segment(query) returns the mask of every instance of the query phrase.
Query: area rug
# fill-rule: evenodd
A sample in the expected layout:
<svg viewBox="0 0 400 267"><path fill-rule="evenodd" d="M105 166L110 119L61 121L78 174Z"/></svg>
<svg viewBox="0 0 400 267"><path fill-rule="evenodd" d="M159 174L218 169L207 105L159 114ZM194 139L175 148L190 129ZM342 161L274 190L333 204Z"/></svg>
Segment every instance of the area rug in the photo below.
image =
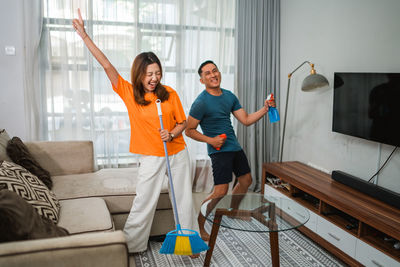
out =
<svg viewBox="0 0 400 267"><path fill-rule="evenodd" d="M220 227L210 266L219 267L233 266L237 267L242 266L271 266L269 235L268 233L249 232L228 229ZM325 250L296 230L279 232L279 242L280 266L285 267L324 266L346 266L345 264L333 256ZM146 252L134 254L136 266L140 267L167 266L203 266L206 253L201 253L200 258L192 259L187 256L169 255L159 254L162 243L151 241ZM209 233L211 229L210 224L206 222L206 229Z"/></svg>

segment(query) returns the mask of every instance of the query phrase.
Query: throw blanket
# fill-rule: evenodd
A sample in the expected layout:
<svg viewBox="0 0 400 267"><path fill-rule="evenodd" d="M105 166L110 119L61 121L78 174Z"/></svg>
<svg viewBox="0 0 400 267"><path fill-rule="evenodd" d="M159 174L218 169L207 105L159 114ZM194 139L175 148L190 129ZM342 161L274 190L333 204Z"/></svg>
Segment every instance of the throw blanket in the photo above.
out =
<svg viewBox="0 0 400 267"><path fill-rule="evenodd" d="M0 190L0 243L14 241L35 239L65 236L69 234L67 230L54 224L52 221L39 215L32 205L31 205L16 193L6 189Z"/></svg>

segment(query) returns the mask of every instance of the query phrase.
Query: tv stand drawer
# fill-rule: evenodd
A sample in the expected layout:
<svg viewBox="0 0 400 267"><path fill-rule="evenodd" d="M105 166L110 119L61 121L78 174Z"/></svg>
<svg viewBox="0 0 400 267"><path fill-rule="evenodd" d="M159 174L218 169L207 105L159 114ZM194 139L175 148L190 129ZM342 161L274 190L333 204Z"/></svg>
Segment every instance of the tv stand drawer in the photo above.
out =
<svg viewBox="0 0 400 267"><path fill-rule="evenodd" d="M350 256L354 258L355 254L356 242L357 238L348 233L320 216L319 215L317 223L317 233L326 240Z"/></svg>
<svg viewBox="0 0 400 267"><path fill-rule="evenodd" d="M355 257L359 262L368 267L389 267L400 266L400 263L396 261L392 258L386 255L362 241L361 240L357 240L356 251L356 255Z"/></svg>

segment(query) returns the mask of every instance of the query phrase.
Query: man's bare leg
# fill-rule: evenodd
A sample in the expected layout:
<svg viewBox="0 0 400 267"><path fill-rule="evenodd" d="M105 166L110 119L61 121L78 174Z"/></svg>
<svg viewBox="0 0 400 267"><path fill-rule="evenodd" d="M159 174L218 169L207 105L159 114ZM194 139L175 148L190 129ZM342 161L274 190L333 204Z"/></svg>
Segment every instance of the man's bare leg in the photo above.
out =
<svg viewBox="0 0 400 267"><path fill-rule="evenodd" d="M213 192L201 203L204 203L209 200L212 199L223 197L228 192L229 184L221 184L219 185L215 185L213 189ZM200 234L201 238L205 241L209 241L210 235L206 232L204 228L205 220L206 220L204 216L200 213L198 217L198 221ZM208 207L210 210L215 206L217 202L212 206Z"/></svg>
<svg viewBox="0 0 400 267"><path fill-rule="evenodd" d="M237 177L238 181L232 192L232 194L243 194L247 192L249 186L251 185L252 181L251 175L252 174L248 173L247 174ZM229 184L221 184L219 185L215 185L213 189L213 192L201 203L204 203L209 200L212 199L219 198L225 196L227 193L229 188ZM205 220L206 220L204 216L200 213L198 217L198 221L200 234L201 238L205 241L209 241L210 235L206 232L204 228ZM217 204L215 202L214 206L210 207L209 206L210 210Z"/></svg>
<svg viewBox="0 0 400 267"><path fill-rule="evenodd" d="M232 191L232 194L243 194L247 193L248 189L252 182L252 180L251 173L248 173L238 177L237 176L237 180L238 182Z"/></svg>
<svg viewBox="0 0 400 267"><path fill-rule="evenodd" d="M237 183L235 186L232 191L232 195L236 195L238 196L232 196L231 204L231 208L236 209L238 209L241 202L244 196L242 194L246 194L248 191L248 189L252 182L251 174L249 173L248 173L241 176L237 177ZM239 218L245 220L251 220L251 217L247 216L236 215L235 218ZM241 194L242 195L238 195L239 194Z"/></svg>

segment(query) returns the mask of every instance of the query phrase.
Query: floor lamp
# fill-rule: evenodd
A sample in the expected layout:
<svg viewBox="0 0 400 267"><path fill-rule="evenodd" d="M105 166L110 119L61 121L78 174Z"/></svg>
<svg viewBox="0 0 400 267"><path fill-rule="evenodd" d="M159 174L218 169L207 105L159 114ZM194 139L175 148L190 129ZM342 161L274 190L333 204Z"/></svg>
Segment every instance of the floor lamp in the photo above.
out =
<svg viewBox="0 0 400 267"><path fill-rule="evenodd" d="M292 74L295 72L306 63L310 65L311 69L310 75L309 75L304 79L302 83L301 90L307 92L312 91L316 89L324 87L329 85L328 81L323 75L317 74L314 68L314 64L309 62L310 61L305 61L290 73L288 75L288 81L286 97L285 112L283 124L283 129L281 146L280 151L280 160L278 161L282 162L283 151L284 145L285 136L285 132L287 116L288 104L290 84Z"/></svg>

